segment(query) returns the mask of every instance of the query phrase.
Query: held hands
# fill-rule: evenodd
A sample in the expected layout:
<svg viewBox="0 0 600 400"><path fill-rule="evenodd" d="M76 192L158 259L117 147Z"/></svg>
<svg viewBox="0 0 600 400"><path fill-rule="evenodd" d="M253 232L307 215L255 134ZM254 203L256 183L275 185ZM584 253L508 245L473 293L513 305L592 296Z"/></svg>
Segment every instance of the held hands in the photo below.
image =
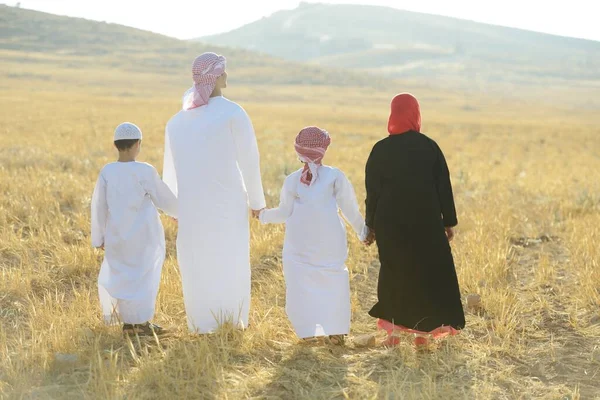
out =
<svg viewBox="0 0 600 400"><path fill-rule="evenodd" d="M374 230L370 228L369 227L369 232L363 242L363 244L367 246L371 246L376 240L376 235Z"/></svg>
<svg viewBox="0 0 600 400"><path fill-rule="evenodd" d="M260 213L264 210L266 209L264 208L263 208L259 210L252 210L252 218L257 219L259 219Z"/></svg>
<svg viewBox="0 0 600 400"><path fill-rule="evenodd" d="M453 239L455 234L453 228L451 227L446 227L445 230L445 232L449 242L451 242Z"/></svg>

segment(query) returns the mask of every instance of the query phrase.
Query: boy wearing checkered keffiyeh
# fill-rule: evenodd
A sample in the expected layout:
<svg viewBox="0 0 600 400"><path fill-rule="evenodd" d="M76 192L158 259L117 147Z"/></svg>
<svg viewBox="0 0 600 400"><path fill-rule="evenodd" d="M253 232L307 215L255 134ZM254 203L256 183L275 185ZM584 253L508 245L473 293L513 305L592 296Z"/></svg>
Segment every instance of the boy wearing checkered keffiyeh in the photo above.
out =
<svg viewBox="0 0 600 400"><path fill-rule="evenodd" d="M346 230L346 225L339 212L339 210L363 242L367 234L364 220L360 212L353 187L342 171L336 168L324 165L322 161L331 142L331 137L327 131L314 126L305 128L296 136L295 149L304 167L286 178L280 196L280 205L276 208L263 210L258 217L263 224L286 222L286 230L283 254L283 262L286 285L286 312L299 338L308 339L325 336L334 344L342 344L350 329L350 294L348 270L345 265L348 252Z"/></svg>

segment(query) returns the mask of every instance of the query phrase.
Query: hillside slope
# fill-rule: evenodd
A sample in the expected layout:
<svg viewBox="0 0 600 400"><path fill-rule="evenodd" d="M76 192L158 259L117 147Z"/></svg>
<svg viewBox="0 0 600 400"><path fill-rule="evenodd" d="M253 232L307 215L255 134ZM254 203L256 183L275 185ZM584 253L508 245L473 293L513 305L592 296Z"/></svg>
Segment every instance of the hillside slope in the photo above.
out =
<svg viewBox="0 0 600 400"><path fill-rule="evenodd" d="M0 61L4 65L3 72L14 75L21 74L22 67L35 66L38 73L42 70L68 69L75 76L85 71L121 71L163 75L166 80L172 79L172 74L189 82L188 70L194 57L204 51L213 51L227 55L232 80L245 83L300 84L314 84L372 86L384 84L382 79L377 80L362 74L299 64L244 50L235 50L218 46L184 41L137 29L114 24L60 16L18 8L0 5Z"/></svg>
<svg viewBox="0 0 600 400"><path fill-rule="evenodd" d="M548 80L600 80L600 42L562 37L444 17L375 6L312 4L302 3L298 8L279 12L230 32L199 39L208 43L259 51L291 60L308 61L324 65L382 72L399 77L427 76L445 79L449 77L471 80L480 78L488 82L530 82L537 79Z"/></svg>

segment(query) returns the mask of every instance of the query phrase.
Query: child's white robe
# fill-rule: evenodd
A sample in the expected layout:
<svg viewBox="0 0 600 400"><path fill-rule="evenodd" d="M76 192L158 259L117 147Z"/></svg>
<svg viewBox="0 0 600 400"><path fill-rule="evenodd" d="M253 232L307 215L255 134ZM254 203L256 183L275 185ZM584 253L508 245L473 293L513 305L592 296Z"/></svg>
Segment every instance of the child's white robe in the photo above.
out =
<svg viewBox="0 0 600 400"><path fill-rule="evenodd" d="M173 217L177 217L177 199L152 166L146 163L132 162L116 162L107 165L102 169L94 190L91 207L91 226L92 246L97 247L104 246L105 254L98 278L99 295L104 317L107 323L143 323L152 319L155 310L155 306L165 254L165 243L164 232L157 208L161 209Z"/></svg>
<svg viewBox="0 0 600 400"><path fill-rule="evenodd" d="M283 262L286 285L286 312L299 338L349 333L351 314L349 276L345 263L348 254L347 239L345 224L338 212L338 208L362 240L365 235L365 223L358 206L355 193L351 183L339 169L321 165L318 172L318 178L309 186L302 184L300 180L302 169L286 177L281 193L279 207L263 211L260 216L261 223L286 223L286 229L283 253Z"/></svg>

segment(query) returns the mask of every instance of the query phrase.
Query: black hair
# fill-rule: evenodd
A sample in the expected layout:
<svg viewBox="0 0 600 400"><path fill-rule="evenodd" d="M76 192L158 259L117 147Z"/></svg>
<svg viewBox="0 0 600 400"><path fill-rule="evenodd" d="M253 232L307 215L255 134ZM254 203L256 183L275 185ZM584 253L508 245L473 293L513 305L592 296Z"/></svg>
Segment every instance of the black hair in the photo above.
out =
<svg viewBox="0 0 600 400"><path fill-rule="evenodd" d="M124 151L128 150L134 146L134 145L140 141L140 139L121 139L123 140L118 140L114 141L114 144L119 151Z"/></svg>

